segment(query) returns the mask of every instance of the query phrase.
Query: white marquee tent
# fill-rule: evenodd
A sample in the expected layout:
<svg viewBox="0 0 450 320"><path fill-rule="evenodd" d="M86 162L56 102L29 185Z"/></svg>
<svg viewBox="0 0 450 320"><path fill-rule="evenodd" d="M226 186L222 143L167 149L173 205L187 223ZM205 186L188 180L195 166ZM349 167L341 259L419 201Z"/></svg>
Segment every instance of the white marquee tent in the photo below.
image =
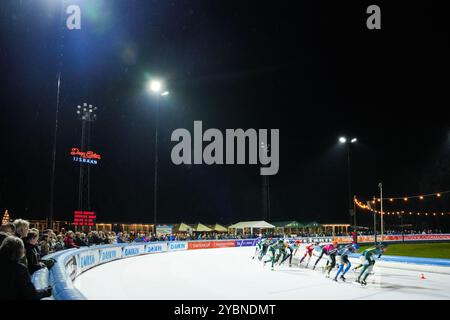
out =
<svg viewBox="0 0 450 320"><path fill-rule="evenodd" d="M265 229L271 229L275 228L275 226L264 221L243 221L232 225L228 226L228 229L230 233L232 233L237 234L237 232L240 228L245 234L245 229L250 229L250 233L253 233L253 229L260 229L258 230Z"/></svg>

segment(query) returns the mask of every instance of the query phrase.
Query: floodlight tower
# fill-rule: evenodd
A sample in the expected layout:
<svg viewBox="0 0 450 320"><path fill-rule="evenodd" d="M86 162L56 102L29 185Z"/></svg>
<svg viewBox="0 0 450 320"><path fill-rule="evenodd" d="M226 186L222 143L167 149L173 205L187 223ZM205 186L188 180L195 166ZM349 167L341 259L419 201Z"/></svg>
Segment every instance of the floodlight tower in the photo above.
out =
<svg viewBox="0 0 450 320"><path fill-rule="evenodd" d="M268 175L262 175L261 196L262 194L262 212L263 220L268 221L269 221L270 217L270 188L269 179ZM270 150L270 145L263 141L261 141L260 144L261 151L267 156Z"/></svg>
<svg viewBox="0 0 450 320"><path fill-rule="evenodd" d="M81 140L80 151L85 152L89 151L90 147L91 125L97 118L96 112L98 108L90 104L84 103L82 106L78 104L76 112L78 117L82 124ZM78 192L78 210L83 211L85 210L90 211L90 167L89 163L85 163L81 162L80 165L79 181Z"/></svg>

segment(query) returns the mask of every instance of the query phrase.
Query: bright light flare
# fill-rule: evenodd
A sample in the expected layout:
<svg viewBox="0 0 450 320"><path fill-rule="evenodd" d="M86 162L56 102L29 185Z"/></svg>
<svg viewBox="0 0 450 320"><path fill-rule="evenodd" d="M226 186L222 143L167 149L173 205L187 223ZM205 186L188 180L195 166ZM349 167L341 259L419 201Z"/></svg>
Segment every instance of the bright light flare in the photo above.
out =
<svg viewBox="0 0 450 320"><path fill-rule="evenodd" d="M160 91L161 91L162 85L162 83L161 82L156 80L152 80L151 82L150 80L149 86L149 90L156 93Z"/></svg>

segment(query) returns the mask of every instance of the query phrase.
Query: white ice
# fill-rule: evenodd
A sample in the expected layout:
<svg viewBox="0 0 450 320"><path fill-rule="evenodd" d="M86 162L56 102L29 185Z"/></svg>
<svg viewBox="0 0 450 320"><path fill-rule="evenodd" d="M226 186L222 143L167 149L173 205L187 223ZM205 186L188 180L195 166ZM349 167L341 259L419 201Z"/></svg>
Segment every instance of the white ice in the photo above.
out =
<svg viewBox="0 0 450 320"><path fill-rule="evenodd" d="M80 275L75 281L75 286L89 299L145 299L168 300L230 300L253 299L257 300L288 299L439 299L450 299L450 268L399 264L391 264L379 261L375 265L374 274L369 276L367 288L351 282L356 279L357 274L350 271L346 274L347 282L335 282L325 277L321 271L326 259L322 259L315 271L310 269L316 257L311 258L309 270L294 265L290 268L287 262L281 266L276 266L273 272L268 262L264 268L259 260L251 258L255 250L254 247L233 248L193 250L144 255L111 262L94 268ZM356 265L358 261L354 260L351 267ZM333 270L331 276L335 274L337 270ZM297 257L303 253L298 252ZM421 278L422 273L426 279Z"/></svg>

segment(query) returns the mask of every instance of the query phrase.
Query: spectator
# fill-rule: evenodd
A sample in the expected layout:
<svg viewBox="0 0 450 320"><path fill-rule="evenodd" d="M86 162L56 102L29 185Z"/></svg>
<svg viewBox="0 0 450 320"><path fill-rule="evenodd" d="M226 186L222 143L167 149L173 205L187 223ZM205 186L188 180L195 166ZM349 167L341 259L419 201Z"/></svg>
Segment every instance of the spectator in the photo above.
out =
<svg viewBox="0 0 450 320"><path fill-rule="evenodd" d="M26 256L26 261L29 273L32 274L36 271L40 269L45 267L45 264L40 262L40 254L39 249L37 246L37 242L39 238L39 230L33 228L33 229L29 230L28 235L24 239L24 245Z"/></svg>
<svg viewBox="0 0 450 320"><path fill-rule="evenodd" d="M10 236L15 234L15 227L13 223L9 222L5 224L2 224L0 227L0 245L7 236Z"/></svg>
<svg viewBox="0 0 450 320"><path fill-rule="evenodd" d="M51 295L51 288L49 287L43 290L36 290L36 289L31 281L31 278L26 267L19 262L25 255L24 245L22 240L13 236L8 236L3 242L0 248L0 282L2 285L0 292L0 300L38 300Z"/></svg>
<svg viewBox="0 0 450 320"><path fill-rule="evenodd" d="M39 244L39 248L41 256L45 256L49 254L51 250L51 241L48 239L52 236L51 235L50 233L47 233L43 235L42 239Z"/></svg>
<svg viewBox="0 0 450 320"><path fill-rule="evenodd" d="M78 246L78 247L87 246L87 244L81 237L80 231L75 233L74 244Z"/></svg>
<svg viewBox="0 0 450 320"><path fill-rule="evenodd" d="M54 251L59 251L65 249L64 240L64 238L62 234L59 234L56 238L57 240L54 246Z"/></svg>
<svg viewBox="0 0 450 320"><path fill-rule="evenodd" d="M119 243L125 243L123 236L123 233L121 232L120 231L117 235L116 242Z"/></svg>
<svg viewBox="0 0 450 320"><path fill-rule="evenodd" d="M74 243L73 236L73 231L69 231L65 233L67 234L66 235L64 239L64 244L66 249L75 248L80 248Z"/></svg>
<svg viewBox="0 0 450 320"><path fill-rule="evenodd" d="M14 224L10 222L8 222L6 223L1 225L0 228L0 232L6 233L6 234L10 235L14 235L16 230Z"/></svg>
<svg viewBox="0 0 450 320"><path fill-rule="evenodd" d="M29 229L29 222L25 220L20 219L16 219L13 223L15 227L16 236L23 239L23 238L27 237Z"/></svg>

